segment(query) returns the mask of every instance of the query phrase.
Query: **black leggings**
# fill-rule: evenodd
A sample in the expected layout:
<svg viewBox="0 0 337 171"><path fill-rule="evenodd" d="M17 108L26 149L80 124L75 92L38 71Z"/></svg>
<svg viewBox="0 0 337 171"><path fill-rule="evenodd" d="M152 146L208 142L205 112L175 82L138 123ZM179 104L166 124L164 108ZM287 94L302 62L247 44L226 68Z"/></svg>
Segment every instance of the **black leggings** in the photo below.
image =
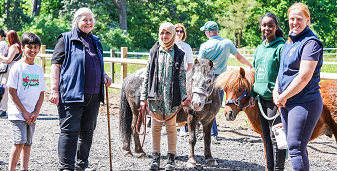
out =
<svg viewBox="0 0 337 171"><path fill-rule="evenodd" d="M279 115L275 120L273 124L273 120L268 120L263 117L260 110L259 111L259 117L261 125L264 140L264 144L266 152L267 160L267 165L268 171L274 171L284 170L284 166L286 153L286 150L281 150L277 148L276 140L274 134L271 129L272 126L281 123L281 118ZM277 111L277 106L271 101L260 98L261 100L261 105L265 114L270 118L276 115Z"/></svg>

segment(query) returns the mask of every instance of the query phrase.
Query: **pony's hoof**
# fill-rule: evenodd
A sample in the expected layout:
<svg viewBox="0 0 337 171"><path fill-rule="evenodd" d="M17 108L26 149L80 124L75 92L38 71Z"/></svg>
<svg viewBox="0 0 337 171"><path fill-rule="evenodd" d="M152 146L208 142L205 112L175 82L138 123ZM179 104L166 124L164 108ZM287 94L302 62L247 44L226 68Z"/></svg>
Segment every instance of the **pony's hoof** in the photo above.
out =
<svg viewBox="0 0 337 171"><path fill-rule="evenodd" d="M208 164L212 166L217 166L218 164L215 159L208 159L206 160L207 164Z"/></svg>
<svg viewBox="0 0 337 171"><path fill-rule="evenodd" d="M137 158L142 158L146 157L146 154L144 153L138 153Z"/></svg>
<svg viewBox="0 0 337 171"><path fill-rule="evenodd" d="M125 157L132 157L133 156L131 152L132 151L125 151L124 154Z"/></svg>
<svg viewBox="0 0 337 171"><path fill-rule="evenodd" d="M187 163L187 167L190 168L194 168L196 165L196 161L194 160L188 160Z"/></svg>

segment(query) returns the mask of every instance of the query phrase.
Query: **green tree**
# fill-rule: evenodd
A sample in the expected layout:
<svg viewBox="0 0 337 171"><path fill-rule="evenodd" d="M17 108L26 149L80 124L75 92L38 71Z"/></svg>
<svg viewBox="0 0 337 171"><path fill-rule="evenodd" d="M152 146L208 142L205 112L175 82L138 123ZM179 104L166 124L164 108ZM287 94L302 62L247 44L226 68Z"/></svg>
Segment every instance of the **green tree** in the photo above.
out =
<svg viewBox="0 0 337 171"><path fill-rule="evenodd" d="M248 25L248 20L253 17L254 10L259 4L254 0L234 0L229 6L226 10L224 14L224 16L219 19L219 23L223 26L225 26L230 32L234 33L234 43L237 47L241 48L242 35L244 30L246 30L246 26Z"/></svg>

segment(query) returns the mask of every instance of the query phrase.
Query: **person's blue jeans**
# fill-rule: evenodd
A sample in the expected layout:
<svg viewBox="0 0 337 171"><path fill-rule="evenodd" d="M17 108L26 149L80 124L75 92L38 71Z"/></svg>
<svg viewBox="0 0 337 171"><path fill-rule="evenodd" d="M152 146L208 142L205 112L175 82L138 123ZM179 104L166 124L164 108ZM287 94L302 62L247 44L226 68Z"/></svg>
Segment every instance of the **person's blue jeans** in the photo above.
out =
<svg viewBox="0 0 337 171"><path fill-rule="evenodd" d="M214 118L213 126L212 127L211 132L211 136L218 136L218 131L217 127L216 118ZM221 106L222 104L224 93L224 91L219 89L220 93L221 104L220 102ZM215 78L217 78L219 75L220 74L215 74Z"/></svg>
<svg viewBox="0 0 337 171"><path fill-rule="evenodd" d="M311 136L314 129L318 121L323 109L323 103L321 97L310 102L299 104L286 104L286 108L282 107L281 110L282 118L282 122L286 136L288 147L289 152L291 159L292 166L295 171L309 171L309 162L307 153L306 148Z"/></svg>
<svg viewBox="0 0 337 171"><path fill-rule="evenodd" d="M95 129L96 125L98 112L100 105L100 93L95 94L84 94L84 102L72 103L63 103L58 105L59 120L61 132L60 133L58 145L59 169L67 169L84 168L88 166L88 159L93 137L93 133Z"/></svg>

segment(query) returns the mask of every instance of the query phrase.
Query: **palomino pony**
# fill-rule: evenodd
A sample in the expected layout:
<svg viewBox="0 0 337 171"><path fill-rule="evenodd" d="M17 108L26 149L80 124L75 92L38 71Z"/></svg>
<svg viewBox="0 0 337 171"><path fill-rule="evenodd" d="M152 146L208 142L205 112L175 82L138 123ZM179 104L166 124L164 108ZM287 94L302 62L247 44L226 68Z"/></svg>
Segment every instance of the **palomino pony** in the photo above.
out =
<svg viewBox="0 0 337 171"><path fill-rule="evenodd" d="M203 59L196 59L192 69L186 73L186 88L188 96L192 99L191 106L179 111L176 119L177 123L181 122L188 121L190 151L189 158L187 165L189 167L194 167L196 163L194 156L194 148L196 141L195 127L199 121L202 123L204 136L204 155L208 164L217 165L217 162L212 157L210 148L211 140L211 130L214 118L220 109L221 104L219 90L214 88L214 80L213 63L211 60ZM140 69L124 79L122 86L120 103L119 124L119 130L123 143L122 149L125 151L124 156L132 156L130 148L131 133L134 139L135 153L139 153L138 157L146 156L141 146L139 136L136 129L138 116L139 115L141 88L144 77L145 69Z"/></svg>
<svg viewBox="0 0 337 171"><path fill-rule="evenodd" d="M225 91L226 95L226 102L236 102L234 103L227 103L225 106L224 113L226 120L233 121L241 109L245 112L253 128L253 130L262 136L262 131L259 119L258 108L257 104L253 107L245 107L249 105L249 97L242 97L241 95L246 91L248 95L251 92L254 81L254 77L255 71L252 69L245 71L241 66L239 70L235 69L229 70L218 76L216 83L216 87L219 87ZM323 102L323 110L320 118L318 122L315 127L312 135L310 141L316 138L320 135L322 130L327 131L324 129L326 125L332 132L335 136L336 143L337 141L337 81L325 81L320 83L320 92L322 96Z"/></svg>

